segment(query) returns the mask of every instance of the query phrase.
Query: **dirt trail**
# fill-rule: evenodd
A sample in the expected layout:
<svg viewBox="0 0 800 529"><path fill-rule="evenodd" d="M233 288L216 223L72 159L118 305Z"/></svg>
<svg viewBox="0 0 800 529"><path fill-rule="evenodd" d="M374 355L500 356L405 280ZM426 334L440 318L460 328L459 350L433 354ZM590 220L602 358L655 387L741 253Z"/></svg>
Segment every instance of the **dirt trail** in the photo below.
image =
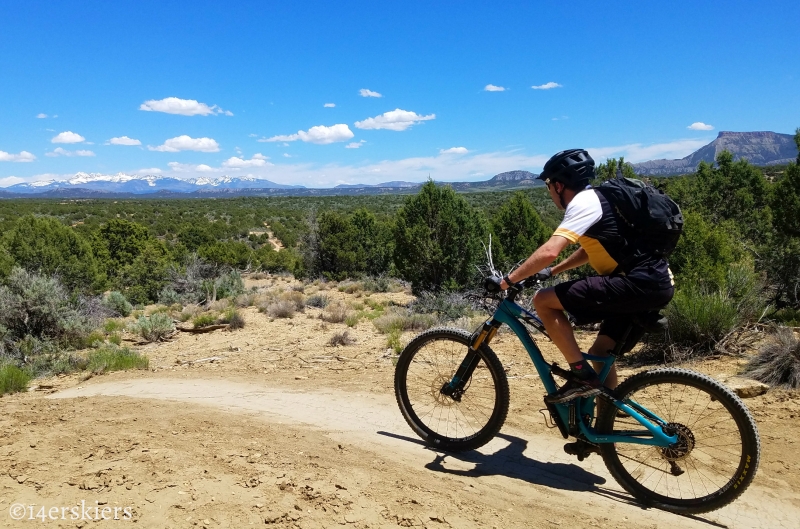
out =
<svg viewBox="0 0 800 529"><path fill-rule="evenodd" d="M188 408L209 407L235 414L246 415L264 422L313 431L334 440L373 454L400 473L416 472L424 468L420 483L431 488L467 489L470 500L492 507L511 503L523 518L507 520L508 526L557 527L561 524L572 526L687 527L775 528L795 527L800 517L800 499L795 491L770 490L754 484L735 504L713 513L698 517L681 517L636 505L609 476L600 458L594 455L582 463L563 453L563 440L557 435L523 432L506 427L498 438L479 451L456 456L437 453L423 447L402 419L393 400L387 395L352 393L328 389L302 391L215 379L144 378L87 384L55 393L51 399L121 397L174 402ZM562 523L564 510L570 500L581 506L578 511L591 511L593 516ZM426 525L446 526L437 521L428 520ZM458 526L451 515L446 524Z"/></svg>

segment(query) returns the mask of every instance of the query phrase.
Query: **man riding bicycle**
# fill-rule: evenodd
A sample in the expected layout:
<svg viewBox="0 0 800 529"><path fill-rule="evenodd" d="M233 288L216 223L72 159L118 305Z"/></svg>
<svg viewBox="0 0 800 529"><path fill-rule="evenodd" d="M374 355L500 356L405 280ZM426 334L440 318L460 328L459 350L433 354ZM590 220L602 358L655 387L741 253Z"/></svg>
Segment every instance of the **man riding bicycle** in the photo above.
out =
<svg viewBox="0 0 800 529"><path fill-rule="evenodd" d="M539 277L548 277L588 263L599 275L565 282L538 291L534 297L534 306L550 337L569 363L573 377L556 392L544 398L549 403L563 403L579 397L591 397L604 390L596 372L584 358L577 344L571 324L564 311L568 312L580 323L602 322L597 338L587 353L604 357L614 350L618 341L626 339L623 352L630 350L644 333L643 329L636 327L626 338L625 334L634 316L659 310L667 305L674 293L672 274L665 259L638 252L632 257L628 242L622 235L624 228L609 202L588 184L595 176L594 161L584 149L572 149L557 153L547 162L538 178L544 181L556 206L565 212L563 220L550 239L540 247L519 267L503 278L499 287L505 289L539 271ZM581 247L555 266L549 267L565 248L577 242ZM613 389L618 384L615 367L608 375L605 385Z"/></svg>

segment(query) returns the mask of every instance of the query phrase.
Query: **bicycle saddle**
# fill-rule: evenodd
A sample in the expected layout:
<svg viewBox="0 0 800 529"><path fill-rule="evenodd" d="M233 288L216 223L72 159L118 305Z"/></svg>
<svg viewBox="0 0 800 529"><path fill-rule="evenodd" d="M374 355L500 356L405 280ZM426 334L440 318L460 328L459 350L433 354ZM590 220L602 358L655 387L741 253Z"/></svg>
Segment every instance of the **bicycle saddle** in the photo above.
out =
<svg viewBox="0 0 800 529"><path fill-rule="evenodd" d="M644 329L645 332L650 333L663 332L667 330L668 326L668 322L667 318L657 311L638 315L633 318L633 323Z"/></svg>

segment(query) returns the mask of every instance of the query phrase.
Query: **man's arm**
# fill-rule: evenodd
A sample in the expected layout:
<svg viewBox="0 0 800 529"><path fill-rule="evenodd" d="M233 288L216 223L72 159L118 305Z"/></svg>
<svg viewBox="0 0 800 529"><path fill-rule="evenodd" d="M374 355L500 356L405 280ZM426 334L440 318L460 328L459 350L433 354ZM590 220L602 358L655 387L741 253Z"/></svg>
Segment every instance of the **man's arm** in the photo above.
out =
<svg viewBox="0 0 800 529"><path fill-rule="evenodd" d="M540 271L552 263L563 250L570 244L569 240L558 235L553 235L550 239L541 246L518 268L511 273L508 277L513 282L518 282ZM507 289L509 285L503 281L500 288Z"/></svg>
<svg viewBox="0 0 800 529"><path fill-rule="evenodd" d="M572 269L576 268L585 264L588 262L588 256L583 248L580 248L574 252L567 258L556 266L552 267L552 274L557 274Z"/></svg>

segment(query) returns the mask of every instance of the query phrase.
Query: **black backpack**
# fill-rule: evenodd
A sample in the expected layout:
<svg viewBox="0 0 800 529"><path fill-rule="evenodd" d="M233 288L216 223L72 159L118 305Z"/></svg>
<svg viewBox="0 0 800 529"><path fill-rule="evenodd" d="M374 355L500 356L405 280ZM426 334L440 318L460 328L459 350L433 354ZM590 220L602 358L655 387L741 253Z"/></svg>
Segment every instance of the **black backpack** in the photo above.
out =
<svg viewBox="0 0 800 529"><path fill-rule="evenodd" d="M616 177L607 181L595 188L610 204L620 222L622 233L631 252L630 258L642 256L668 257L675 248L683 230L684 219L679 206L664 192L640 180L623 177L621 169L618 169Z"/></svg>

